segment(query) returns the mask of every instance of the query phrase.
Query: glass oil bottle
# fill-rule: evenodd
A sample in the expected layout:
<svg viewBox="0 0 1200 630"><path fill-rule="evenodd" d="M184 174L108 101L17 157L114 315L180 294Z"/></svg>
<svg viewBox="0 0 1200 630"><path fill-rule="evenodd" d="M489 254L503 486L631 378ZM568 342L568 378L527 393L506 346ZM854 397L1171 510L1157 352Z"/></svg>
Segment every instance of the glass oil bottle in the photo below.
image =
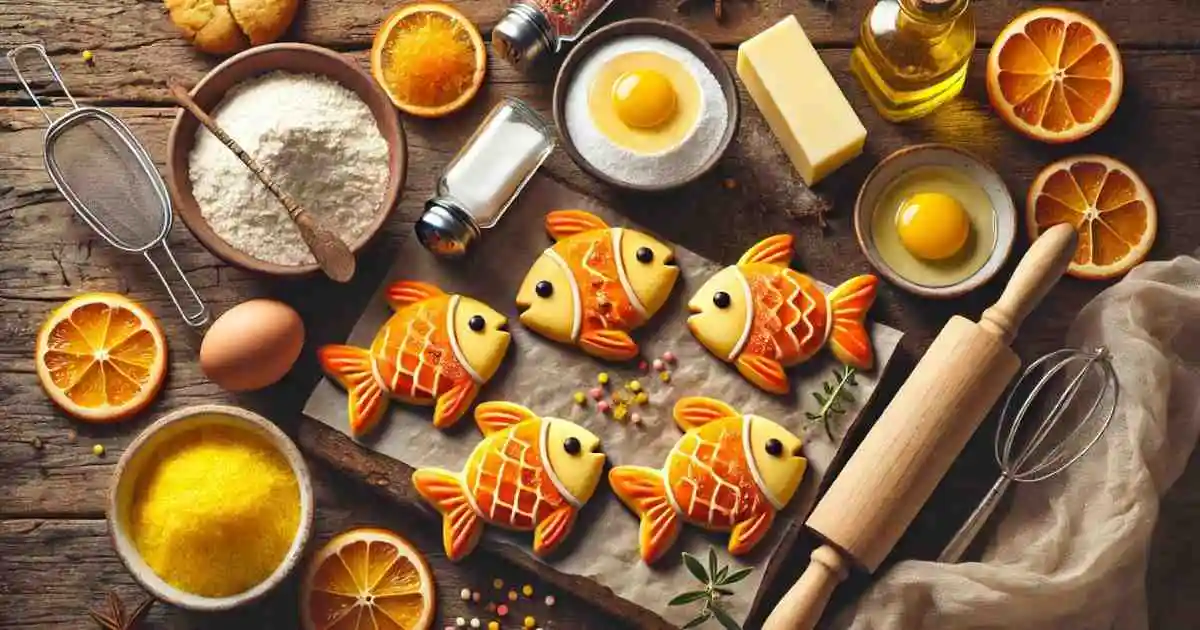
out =
<svg viewBox="0 0 1200 630"><path fill-rule="evenodd" d="M974 16L968 0L879 0L863 21L858 44L852 53L851 68L862 84L875 107L885 119L897 122L923 117L955 97L962 89L976 39Z"/></svg>

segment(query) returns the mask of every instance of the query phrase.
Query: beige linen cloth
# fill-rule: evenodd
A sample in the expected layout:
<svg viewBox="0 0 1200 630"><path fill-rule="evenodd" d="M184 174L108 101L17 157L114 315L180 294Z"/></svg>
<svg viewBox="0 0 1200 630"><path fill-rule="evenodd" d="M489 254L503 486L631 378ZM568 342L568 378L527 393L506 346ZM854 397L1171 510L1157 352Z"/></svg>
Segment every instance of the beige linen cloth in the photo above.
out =
<svg viewBox="0 0 1200 630"><path fill-rule="evenodd" d="M1110 347L1122 389L1116 415L1105 436L1085 457L1057 477L1038 484L1015 484L1010 508L992 516L1001 520L979 561L953 565L921 561L901 561L886 572L854 606L838 615L832 626L857 630L1018 628L1024 630L1134 630L1148 628L1144 586L1148 549L1162 496L1183 471L1200 433L1200 260L1182 256L1170 262L1146 262L1084 307L1069 331L1067 343L1073 347Z"/></svg>

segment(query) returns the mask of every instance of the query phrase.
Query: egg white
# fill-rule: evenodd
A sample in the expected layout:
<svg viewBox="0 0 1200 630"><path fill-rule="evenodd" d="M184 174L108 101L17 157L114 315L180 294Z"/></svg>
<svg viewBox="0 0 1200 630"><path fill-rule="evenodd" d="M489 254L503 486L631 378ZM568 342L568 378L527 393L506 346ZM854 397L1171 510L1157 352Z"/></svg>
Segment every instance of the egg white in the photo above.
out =
<svg viewBox="0 0 1200 630"><path fill-rule="evenodd" d="M635 185L662 185L685 179L697 171L716 151L729 124L729 109L719 82L699 58L682 46L661 37L647 36L631 36L616 40L600 48L583 62L570 80L564 110L566 130L580 155L596 169L616 179ZM595 123L589 101L592 86L606 66L617 57L636 52L653 52L679 63L694 80L700 91L700 100L696 122L679 143L654 153L639 153L621 145L606 136Z"/></svg>

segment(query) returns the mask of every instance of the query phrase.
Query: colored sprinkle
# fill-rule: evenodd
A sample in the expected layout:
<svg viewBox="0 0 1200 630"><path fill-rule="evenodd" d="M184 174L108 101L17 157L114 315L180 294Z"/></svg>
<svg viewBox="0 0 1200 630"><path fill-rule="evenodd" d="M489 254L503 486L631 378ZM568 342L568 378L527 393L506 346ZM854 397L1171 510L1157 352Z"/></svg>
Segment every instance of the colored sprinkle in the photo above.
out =
<svg viewBox="0 0 1200 630"><path fill-rule="evenodd" d="M628 407L624 403L620 403L615 406L613 411L613 415L616 420L621 421L625 420L628 414Z"/></svg>
<svg viewBox="0 0 1200 630"><path fill-rule="evenodd" d="M508 597L509 601L517 601L518 597L518 594L516 590L510 590L508 593Z"/></svg>
<svg viewBox="0 0 1200 630"><path fill-rule="evenodd" d="M499 630L500 626L499 622L493 620L489 622L488 626L488 630Z"/></svg>
<svg viewBox="0 0 1200 630"><path fill-rule="evenodd" d="M580 391L576 391L573 395L574 402L578 405L584 405L586 402L586 397L584 393Z"/></svg>
<svg viewBox="0 0 1200 630"><path fill-rule="evenodd" d="M507 615L509 611L509 607L505 604L500 604L496 609L496 613L502 617Z"/></svg>
<svg viewBox="0 0 1200 630"><path fill-rule="evenodd" d="M603 397L604 393L603 389L599 387L594 387L589 391L589 395L595 400L599 400Z"/></svg>
<svg viewBox="0 0 1200 630"><path fill-rule="evenodd" d="M598 382L602 385L608 384L610 380L610 375L606 372L600 372L597 378Z"/></svg>
<svg viewBox="0 0 1200 630"><path fill-rule="evenodd" d="M634 380L627 383L626 387L631 391L636 393L642 391L642 386L638 380Z"/></svg>
<svg viewBox="0 0 1200 630"><path fill-rule="evenodd" d="M532 629L536 626L536 621L534 617L530 616L526 616L523 623L524 627Z"/></svg>
<svg viewBox="0 0 1200 630"><path fill-rule="evenodd" d="M669 371L664 371L660 373L660 378L662 382L666 383L670 382L671 377Z"/></svg>
<svg viewBox="0 0 1200 630"><path fill-rule="evenodd" d="M493 612L496 610L497 606L495 603L488 603L486 607L489 612Z"/></svg>
<svg viewBox="0 0 1200 630"><path fill-rule="evenodd" d="M481 599L481 593L477 591L475 591L471 593L471 600L476 603L478 603Z"/></svg>
<svg viewBox="0 0 1200 630"><path fill-rule="evenodd" d="M665 365L662 359L655 359L653 362L653 369L660 372L665 369Z"/></svg>
<svg viewBox="0 0 1200 630"><path fill-rule="evenodd" d="M641 423L642 419L640 414L636 412L633 412L630 417L631 422L636 425Z"/></svg>
<svg viewBox="0 0 1200 630"><path fill-rule="evenodd" d="M547 595L544 601L546 606L550 606L551 607L555 605L556 601L555 596L551 595Z"/></svg>
<svg viewBox="0 0 1200 630"><path fill-rule="evenodd" d="M641 405L646 405L649 401L649 394L644 391L640 391L635 397L635 402Z"/></svg>
<svg viewBox="0 0 1200 630"><path fill-rule="evenodd" d="M638 365L638 369L643 372L647 371L649 367L649 363L647 361L643 360L641 361L640 361Z"/></svg>
<svg viewBox="0 0 1200 630"><path fill-rule="evenodd" d="M93 454L98 457L102 457L105 453L105 447L101 444L95 444L92 449Z"/></svg>
<svg viewBox="0 0 1200 630"><path fill-rule="evenodd" d="M463 601L469 601L472 595L470 589L464 588L460 591L460 599Z"/></svg>
<svg viewBox="0 0 1200 630"><path fill-rule="evenodd" d="M465 627L467 624L467 620L463 617L460 616L455 619L455 625L459 627Z"/></svg>
<svg viewBox="0 0 1200 630"><path fill-rule="evenodd" d="M84 50L81 54L82 60L87 64L92 64L94 61L94 53L90 50Z"/></svg>
<svg viewBox="0 0 1200 630"><path fill-rule="evenodd" d="M470 621L470 626L473 628L479 628L481 627L481 623L479 619L477 618L472 618Z"/></svg>
<svg viewBox="0 0 1200 630"><path fill-rule="evenodd" d="M597 404L597 409L602 413L606 413L609 411L611 406L609 402L601 400Z"/></svg>
<svg viewBox="0 0 1200 630"><path fill-rule="evenodd" d="M456 627L452 625L448 625L446 626L445 626L444 630L452 630Z"/></svg>
<svg viewBox="0 0 1200 630"><path fill-rule="evenodd" d="M527 597L531 597L534 592L533 586L529 584L525 584L522 589L522 594Z"/></svg>
<svg viewBox="0 0 1200 630"><path fill-rule="evenodd" d="M667 351L662 356L663 360L668 363L674 363L678 360L676 356L672 351Z"/></svg>
<svg viewBox="0 0 1200 630"><path fill-rule="evenodd" d="M493 586L495 589L499 589L503 588L504 584L504 580L497 578L493 580Z"/></svg>

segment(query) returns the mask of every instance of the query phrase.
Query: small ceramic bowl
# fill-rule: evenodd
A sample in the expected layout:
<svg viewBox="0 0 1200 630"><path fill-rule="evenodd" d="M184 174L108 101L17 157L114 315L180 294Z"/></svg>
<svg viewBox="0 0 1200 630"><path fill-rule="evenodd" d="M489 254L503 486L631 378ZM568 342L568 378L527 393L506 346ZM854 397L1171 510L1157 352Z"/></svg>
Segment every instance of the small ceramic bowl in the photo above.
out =
<svg viewBox="0 0 1200 630"><path fill-rule="evenodd" d="M283 581L296 567L311 536L314 510L314 497L310 474L302 456L293 442L273 423L259 415L238 407L219 405L199 405L178 410L161 418L141 433L124 453L117 464L108 498L107 519L110 535L120 558L137 582L156 598L180 608L208 612L229 610L257 600ZM264 438L284 456L295 474L300 490L300 524L294 540L282 562L266 580L243 593L221 598L204 597L182 591L165 582L147 565L136 548L127 528L128 515L139 476L153 459L155 449L172 437L201 427L216 424L230 426L253 432Z"/></svg>
<svg viewBox="0 0 1200 630"><path fill-rule="evenodd" d="M191 97L204 110L211 113L230 89L256 76L274 71L321 75L333 80L354 92L369 108L389 148L388 180L377 216L357 242L346 244L356 254L379 230L398 201L405 182L407 167L406 139L399 115L386 93L351 59L335 51L303 43L277 43L252 48L227 59L207 74L191 91ZM217 235L204 218L193 195L189 173L189 158L200 123L182 108L176 116L168 140L167 167L168 183L176 211L193 235L212 253L230 264L252 271L279 276L300 276L318 272L318 264L282 265L257 259L235 248Z"/></svg>
<svg viewBox="0 0 1200 630"><path fill-rule="evenodd" d="M740 118L740 107L736 84L728 66L709 44L688 30L661 20L638 18L617 22L600 29L581 41L566 58L556 77L553 95L553 117L565 150L580 167L598 180L615 187L640 192L657 192L677 188L697 180L712 169L723 156L736 133ZM570 85L578 68L592 54L610 41L638 35L659 37L683 47L695 55L716 78L722 90L728 110L728 124L713 153L698 169L679 179L651 185L632 184L615 178L596 168L580 154L568 132L566 121L566 101Z"/></svg>
<svg viewBox="0 0 1200 630"><path fill-rule="evenodd" d="M878 164L867 177L860 190L854 209L854 225L858 244L871 265L889 281L914 294L934 298L954 298L969 292L984 284L999 272L1011 252L1017 229L1017 215L1013 199L999 174L980 158L969 152L952 146L940 144L923 144L904 148L890 155ZM989 258L975 273L956 283L942 286L930 286L911 281L895 271L885 262L877 249L873 235L872 219L880 199L897 178L913 169L928 166L948 167L964 174L981 187L991 202L995 224L995 239Z"/></svg>

